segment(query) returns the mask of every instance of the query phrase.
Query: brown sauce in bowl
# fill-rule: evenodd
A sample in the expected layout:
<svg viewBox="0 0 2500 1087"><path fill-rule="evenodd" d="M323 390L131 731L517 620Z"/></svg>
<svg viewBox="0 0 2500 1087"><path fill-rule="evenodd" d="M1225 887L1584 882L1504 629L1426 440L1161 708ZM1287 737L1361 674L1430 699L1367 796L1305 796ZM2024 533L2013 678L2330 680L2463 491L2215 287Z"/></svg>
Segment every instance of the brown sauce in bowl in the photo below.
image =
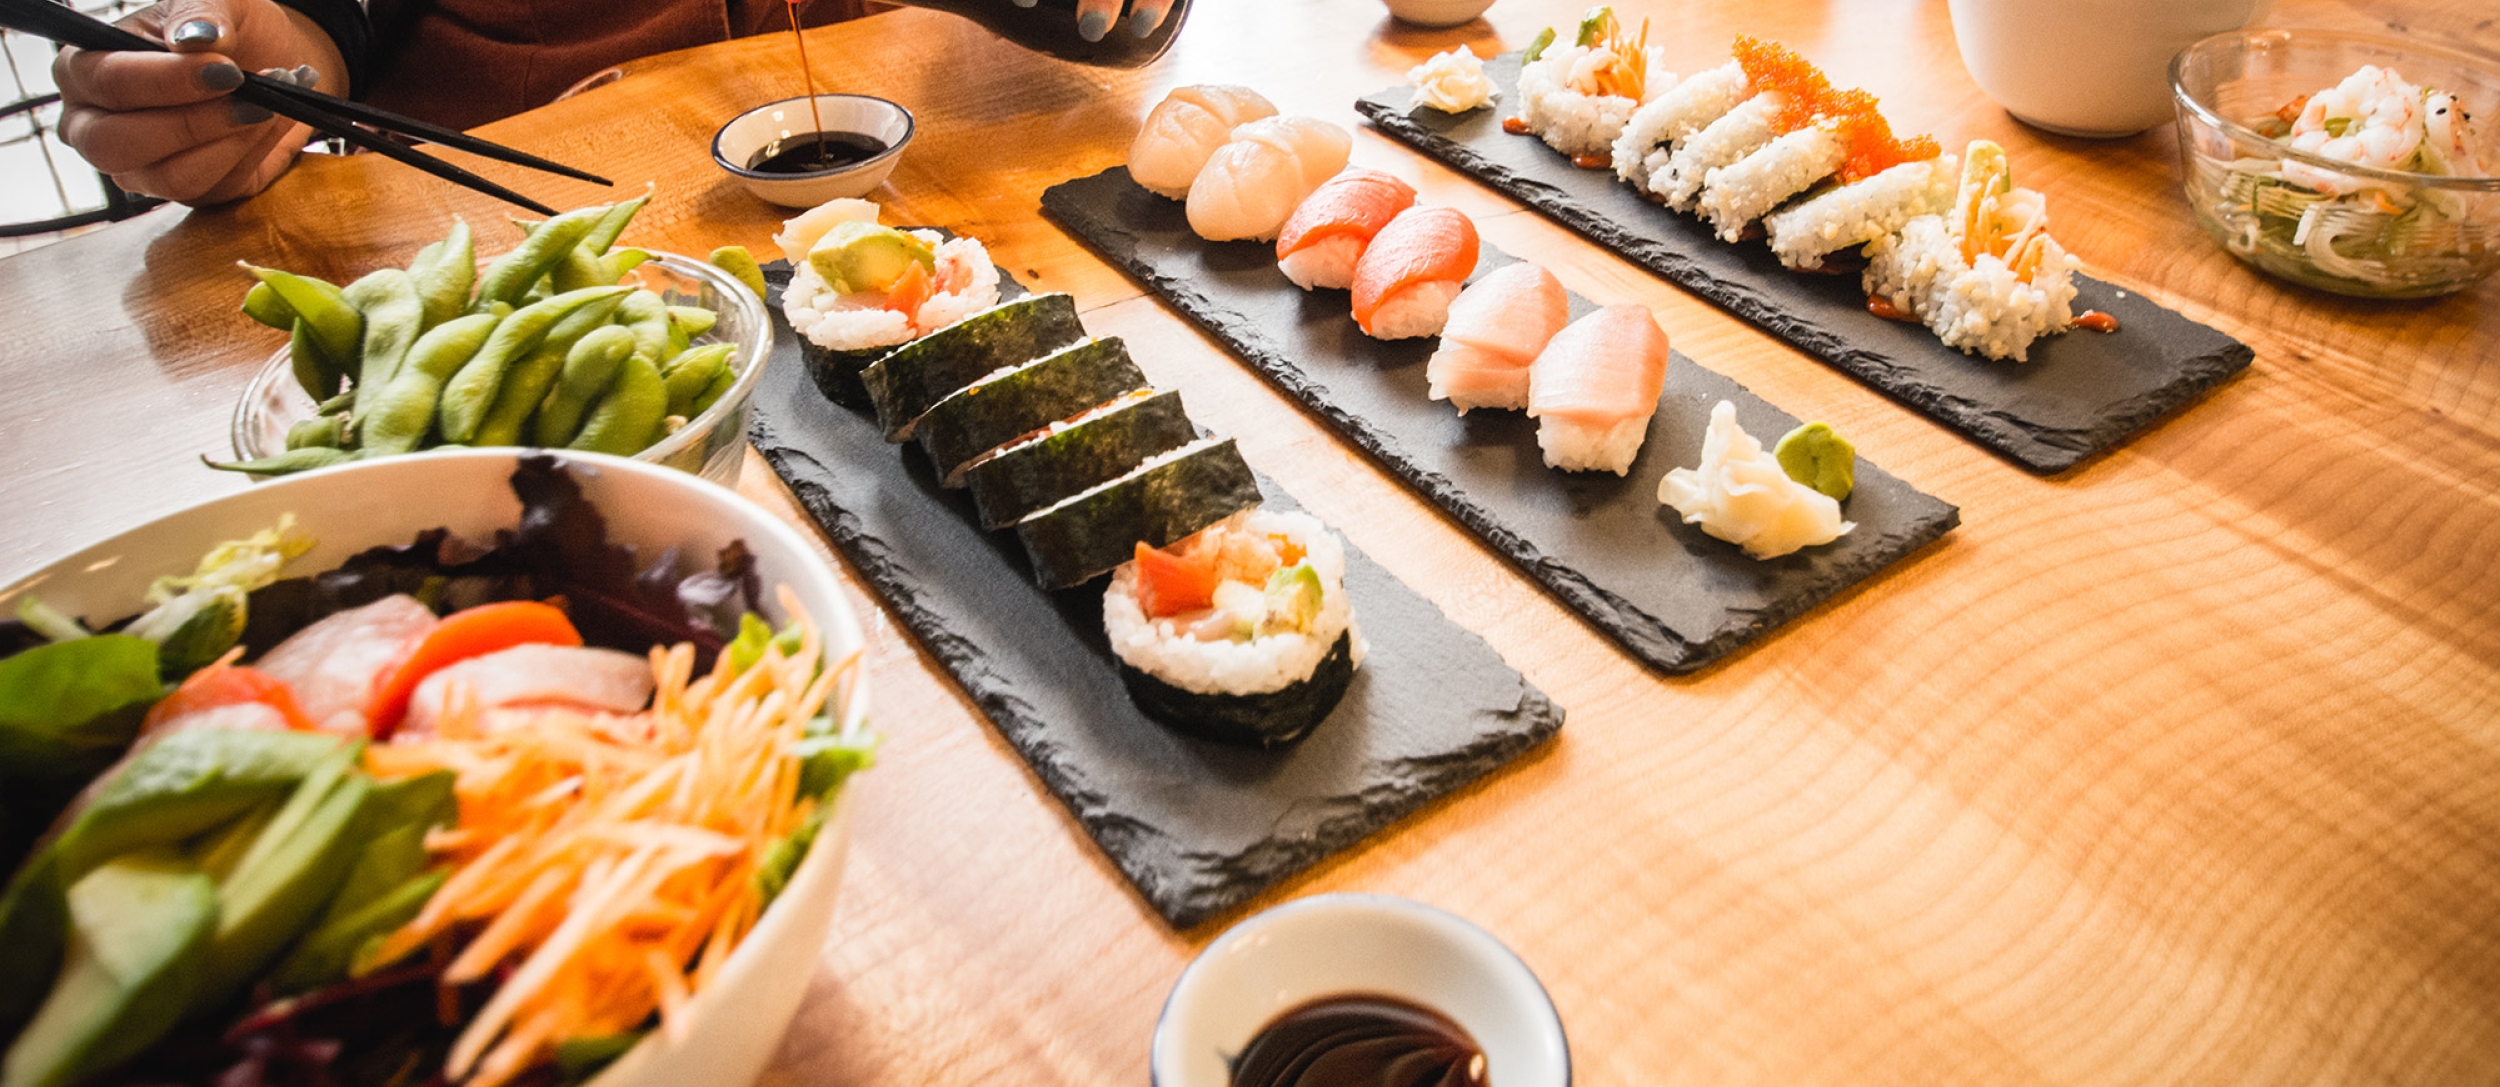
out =
<svg viewBox="0 0 2500 1087"><path fill-rule="evenodd" d="M841 169L866 161L890 149L887 143L865 134L849 132L797 133L761 148L745 165L749 171L773 174L802 174Z"/></svg>
<svg viewBox="0 0 2500 1087"><path fill-rule="evenodd" d="M1391 996L1354 992L1323 998L1291 1008L1264 1026L1231 1064L1231 1087L1487 1087L1486 1058L1481 1048L1462 1026L1437 1011Z"/></svg>

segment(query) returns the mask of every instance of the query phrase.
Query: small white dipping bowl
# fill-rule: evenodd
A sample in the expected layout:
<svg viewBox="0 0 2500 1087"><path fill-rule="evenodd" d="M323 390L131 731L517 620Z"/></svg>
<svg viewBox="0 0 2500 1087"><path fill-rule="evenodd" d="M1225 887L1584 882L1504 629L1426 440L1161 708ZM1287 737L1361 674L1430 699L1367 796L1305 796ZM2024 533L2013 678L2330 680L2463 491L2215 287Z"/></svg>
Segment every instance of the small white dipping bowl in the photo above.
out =
<svg viewBox="0 0 2500 1087"><path fill-rule="evenodd" d="M711 144L715 162L758 197L781 207L810 208L834 199L861 197L879 187L892 171L916 130L913 115L897 103L871 96L848 94L816 95L813 115L805 96L771 103L743 113L723 126ZM831 170L808 173L762 173L745 168L762 149L780 140L818 132L818 115L824 131L860 133L886 145L886 150L861 162Z"/></svg>
<svg viewBox="0 0 2500 1087"><path fill-rule="evenodd" d="M1403 22L1422 27L1433 28L1454 27L1473 21L1493 4L1493 0L1383 0L1393 17Z"/></svg>
<svg viewBox="0 0 2500 1087"><path fill-rule="evenodd" d="M1183 972L1167 1000L1152 1039L1150 1070L1153 1087L1228 1087L1230 1058L1241 1052L1261 1029L1289 1009L1331 995L1366 993L1393 996L1440 1012L1464 1027L1487 1055L1487 1080L1502 1087L1564 1087L1571 1081L1565 1031L1548 996L1529 968L1494 936L1453 914L1404 898L1368 894L1329 894L1298 900L1255 915L1217 937Z"/></svg>

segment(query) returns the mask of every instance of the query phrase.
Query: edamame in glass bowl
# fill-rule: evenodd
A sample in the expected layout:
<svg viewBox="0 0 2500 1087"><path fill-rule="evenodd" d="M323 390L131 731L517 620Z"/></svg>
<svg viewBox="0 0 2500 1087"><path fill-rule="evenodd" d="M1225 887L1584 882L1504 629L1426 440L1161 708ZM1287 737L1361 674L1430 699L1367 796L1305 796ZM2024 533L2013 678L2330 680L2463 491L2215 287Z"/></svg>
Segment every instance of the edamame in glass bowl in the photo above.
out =
<svg viewBox="0 0 2500 1087"><path fill-rule="evenodd" d="M2500 108L2500 62L2428 45L2326 30L2264 30L2218 34L2180 52L2170 69L2188 201L2201 226L2236 257L2273 275L2326 291L2367 298L2425 298L2464 290L2500 266Z"/></svg>
<svg viewBox="0 0 2500 1087"><path fill-rule="evenodd" d="M773 326L761 300L733 275L701 260L654 251L649 260L625 273L621 284L650 291L666 306L699 308L713 313L712 325L684 337L690 349L715 344L714 353L725 353L726 387L689 416L664 415L659 436L633 458L683 470L724 485L734 485L741 469L752 394L771 352ZM290 430L317 418L320 407L295 378L290 350L281 348L253 378L237 408L230 431L237 458L250 462L288 451ZM598 410L598 396L582 408L584 429ZM523 425L519 444L530 444L534 427ZM614 393L614 384L599 397Z"/></svg>

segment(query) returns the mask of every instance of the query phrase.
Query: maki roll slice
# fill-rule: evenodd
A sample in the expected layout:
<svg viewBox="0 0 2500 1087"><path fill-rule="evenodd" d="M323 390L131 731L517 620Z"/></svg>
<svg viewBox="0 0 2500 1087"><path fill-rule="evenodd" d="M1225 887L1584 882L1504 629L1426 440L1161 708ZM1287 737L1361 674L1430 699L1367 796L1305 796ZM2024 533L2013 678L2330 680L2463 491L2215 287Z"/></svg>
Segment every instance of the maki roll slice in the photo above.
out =
<svg viewBox="0 0 2500 1087"><path fill-rule="evenodd" d="M963 473L984 529L1002 529L1037 510L1127 474L1151 457L1174 450L1198 440L1197 430L1184 411L1179 392L1141 389L1069 421L1059 422L967 468Z"/></svg>
<svg viewBox="0 0 2500 1087"><path fill-rule="evenodd" d="M858 374L896 346L956 322L965 315L995 305L999 297L999 273L980 241L927 230L902 230L878 225L878 206L866 200L844 199L827 203L785 223L775 238L793 272L781 295L782 311L799 337L803 361L822 394L855 409L869 406Z"/></svg>
<svg viewBox="0 0 2500 1087"><path fill-rule="evenodd" d="M1341 543L1310 515L1251 509L1165 548L1136 544L1132 559L1114 572L1103 602L1104 627L1128 691L1146 715L1178 731L1229 743L1271 747L1298 739L1327 716L1348 688L1365 652L1344 585L1345 557Z"/></svg>
<svg viewBox="0 0 2500 1087"><path fill-rule="evenodd" d="M860 377L889 442L908 441L919 418L938 402L994 372L1017 366L1087 338L1070 295L1052 293L1017 299L971 315L897 349L863 370Z"/></svg>
<svg viewBox="0 0 2500 1087"><path fill-rule="evenodd" d="M946 486L961 487L963 470L980 457L1057 421L1069 419L1149 384L1116 336L1080 343L1010 369L996 372L938 402L914 427L915 439L932 460Z"/></svg>
<svg viewBox="0 0 2500 1087"><path fill-rule="evenodd" d="M1256 479L1231 439L1205 439L1150 459L1121 477L1081 492L1019 520L1014 529L1033 565L1036 581L1044 589L1055 590L1082 584L1129 560L1137 543L1164 547L1261 501Z"/></svg>

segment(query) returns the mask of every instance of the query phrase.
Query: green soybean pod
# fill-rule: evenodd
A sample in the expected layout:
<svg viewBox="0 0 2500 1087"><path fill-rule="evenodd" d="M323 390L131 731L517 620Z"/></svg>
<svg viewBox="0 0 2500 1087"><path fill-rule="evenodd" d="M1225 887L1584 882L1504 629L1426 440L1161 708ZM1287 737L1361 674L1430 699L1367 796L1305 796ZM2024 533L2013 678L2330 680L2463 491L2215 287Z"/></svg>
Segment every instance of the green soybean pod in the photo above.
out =
<svg viewBox="0 0 2500 1087"><path fill-rule="evenodd" d="M356 398L354 390L348 390L321 402L316 408L316 415L331 416L344 414L354 407Z"/></svg>
<svg viewBox="0 0 2500 1087"><path fill-rule="evenodd" d="M601 287L569 292L518 309L500 323L482 348L453 374L442 390L437 415L442 437L447 441L466 443L473 441L503 382L507 368L539 347L552 327L585 305L623 297L629 289L621 287Z"/></svg>
<svg viewBox="0 0 2500 1087"><path fill-rule="evenodd" d="M699 336L717 326L718 316L715 311L699 306L672 306L666 307L671 317L688 336Z"/></svg>
<svg viewBox="0 0 2500 1087"><path fill-rule="evenodd" d="M594 256L606 254L614 245L635 216L652 199L648 189L644 195L609 207L580 241Z"/></svg>
<svg viewBox="0 0 2500 1087"><path fill-rule="evenodd" d="M460 315L467 310L477 275L473 233L466 221L457 219L451 233L441 242L427 248L435 253L430 261L423 252L409 271L423 305L425 327L431 328Z"/></svg>
<svg viewBox="0 0 2500 1087"><path fill-rule="evenodd" d="M664 382L656 367L648 359L636 354L625 361L614 383L592 408L579 433L568 444L568 448L630 456L649 446L666 414L667 394Z"/></svg>
<svg viewBox="0 0 2500 1087"><path fill-rule="evenodd" d="M663 367L662 373L668 391L669 415L692 416L692 404L712 383L717 373L727 367L727 361L736 348L731 344L710 344L691 348Z"/></svg>
<svg viewBox="0 0 2500 1087"><path fill-rule="evenodd" d="M760 266L750 251L744 246L733 245L716 248L709 256L709 264L728 272L749 288L759 300L766 296L767 284Z"/></svg>
<svg viewBox="0 0 2500 1087"><path fill-rule="evenodd" d="M550 342L542 345L510 368L471 444L478 446L509 446L522 444L525 427L554 384L566 360L566 351Z"/></svg>
<svg viewBox="0 0 2500 1087"><path fill-rule="evenodd" d="M724 365L716 373L711 384L693 401L688 417L699 416L728 393L740 377L734 367Z"/></svg>
<svg viewBox="0 0 2500 1087"><path fill-rule="evenodd" d="M341 367L356 353L361 332L361 316L345 299L341 289L322 280L274 269L261 268L244 263L243 267L265 284L303 320L308 323L316 346Z"/></svg>
<svg viewBox="0 0 2500 1087"><path fill-rule="evenodd" d="M345 375L318 346L308 319L298 317L290 333L289 348L291 370L300 387L317 402L338 395Z"/></svg>
<svg viewBox="0 0 2500 1087"><path fill-rule="evenodd" d="M257 322L280 331L291 331L297 316L292 307L288 306L270 285L264 282L255 282L245 295L240 311Z"/></svg>
<svg viewBox="0 0 2500 1087"><path fill-rule="evenodd" d="M653 259L653 254L644 249L629 247L611 251L600 258L601 272L607 283L620 282L629 272Z"/></svg>
<svg viewBox="0 0 2500 1087"><path fill-rule="evenodd" d="M369 274L349 286L342 296L363 315L359 366L355 376L355 388L362 390L377 390L386 386L423 330L425 314L424 305L413 277L403 270L386 268Z"/></svg>
<svg viewBox="0 0 2500 1087"><path fill-rule="evenodd" d="M358 412L358 426L362 447L376 455L408 452L418 447L434 424L439 396L445 382L480 350L504 320L489 313L463 316L428 331L412 346L394 379L378 393L370 394Z"/></svg>
<svg viewBox="0 0 2500 1087"><path fill-rule="evenodd" d="M477 303L482 304L498 301L517 303L570 252L608 209L604 206L594 206L565 213L547 221L529 233L522 243L490 264L479 280Z"/></svg>
<svg viewBox="0 0 2500 1087"><path fill-rule="evenodd" d="M549 274L550 289L558 293L614 283L614 278L602 279L603 267L601 258L591 253L586 245L576 245L551 267Z"/></svg>
<svg viewBox="0 0 2500 1087"><path fill-rule="evenodd" d="M669 324L666 304L660 295L648 290L638 290L621 301L616 312L616 322L632 331L636 341L636 351L653 360L673 358L678 352L669 350Z"/></svg>
<svg viewBox="0 0 2500 1087"><path fill-rule="evenodd" d="M222 463L202 458L204 464L213 469L271 476L283 475L346 463L358 459L360 454L332 447L308 446L248 461Z"/></svg>
<svg viewBox="0 0 2500 1087"><path fill-rule="evenodd" d="M610 386L635 347L633 335L621 326L609 325L583 336L567 353L558 379L539 408L534 427L534 442L541 447L554 448L565 446L578 434L584 416L595 399Z"/></svg>
<svg viewBox="0 0 2500 1087"><path fill-rule="evenodd" d="M297 422L290 426L285 439L286 446L289 450L312 447L339 448L343 443L345 420L339 416L314 416Z"/></svg>

